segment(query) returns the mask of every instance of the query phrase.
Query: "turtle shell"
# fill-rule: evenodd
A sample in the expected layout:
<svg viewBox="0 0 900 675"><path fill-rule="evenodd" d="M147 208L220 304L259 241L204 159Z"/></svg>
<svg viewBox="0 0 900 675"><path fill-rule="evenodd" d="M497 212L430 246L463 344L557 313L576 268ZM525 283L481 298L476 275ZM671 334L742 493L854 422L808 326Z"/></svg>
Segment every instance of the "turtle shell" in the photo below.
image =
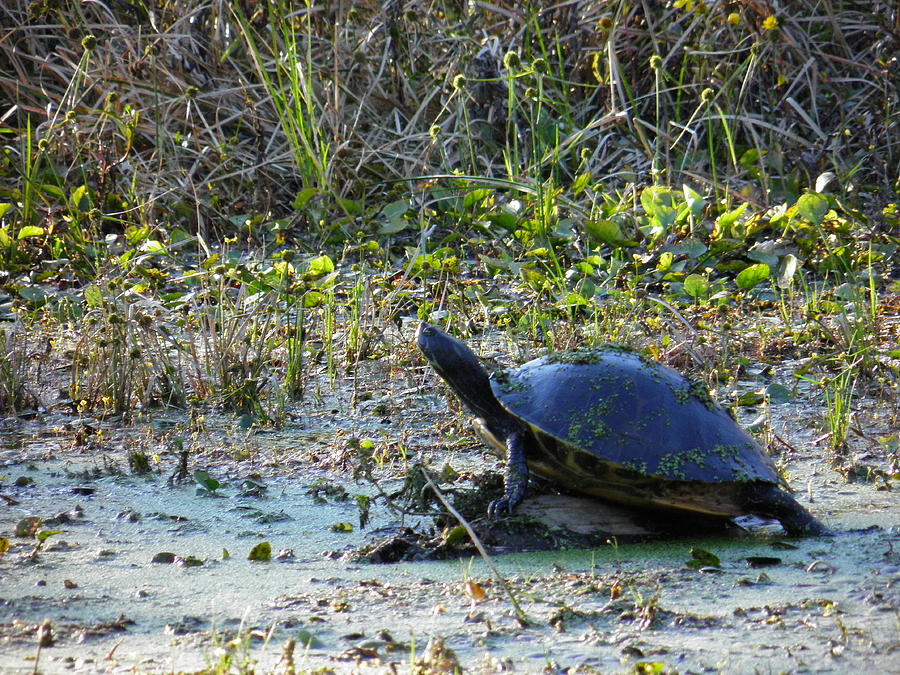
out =
<svg viewBox="0 0 900 675"><path fill-rule="evenodd" d="M738 483L751 481L778 482L778 476L770 457L711 397L704 385L690 380L675 371L622 347L608 346L595 349L560 352L493 375L490 385L498 401L508 412L532 430L533 438L527 452L528 465L539 473L571 483L573 488L591 492L592 482L605 487L597 491L608 492L610 484L645 486L645 492L663 484ZM675 503L688 500L672 493L665 501Z"/></svg>

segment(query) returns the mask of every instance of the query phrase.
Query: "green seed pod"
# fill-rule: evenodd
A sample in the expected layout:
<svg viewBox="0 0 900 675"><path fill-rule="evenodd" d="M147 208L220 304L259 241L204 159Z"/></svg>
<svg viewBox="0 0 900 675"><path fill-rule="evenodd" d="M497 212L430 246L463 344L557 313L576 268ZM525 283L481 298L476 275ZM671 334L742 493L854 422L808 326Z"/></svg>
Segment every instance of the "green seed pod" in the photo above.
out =
<svg viewBox="0 0 900 675"><path fill-rule="evenodd" d="M507 70L512 71L518 70L521 66L521 60L517 52L512 51L508 51L504 56L503 61L504 66Z"/></svg>

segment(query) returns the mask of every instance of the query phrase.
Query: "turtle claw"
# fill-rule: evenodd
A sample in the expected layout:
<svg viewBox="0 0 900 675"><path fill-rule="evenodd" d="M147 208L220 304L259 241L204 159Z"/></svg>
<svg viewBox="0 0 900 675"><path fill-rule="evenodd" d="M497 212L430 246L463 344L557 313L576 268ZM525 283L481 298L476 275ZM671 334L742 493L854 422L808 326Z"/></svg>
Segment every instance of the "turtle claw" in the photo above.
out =
<svg viewBox="0 0 900 675"><path fill-rule="evenodd" d="M493 501L488 505L487 514L489 518L493 518L511 514L514 507L514 502L507 496Z"/></svg>

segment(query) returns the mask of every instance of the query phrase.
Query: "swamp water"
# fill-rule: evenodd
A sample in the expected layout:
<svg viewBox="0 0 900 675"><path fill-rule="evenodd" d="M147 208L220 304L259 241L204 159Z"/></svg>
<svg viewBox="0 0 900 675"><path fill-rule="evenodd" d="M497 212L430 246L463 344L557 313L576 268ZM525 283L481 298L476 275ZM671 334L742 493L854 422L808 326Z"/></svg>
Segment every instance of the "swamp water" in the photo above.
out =
<svg viewBox="0 0 900 675"><path fill-rule="evenodd" d="M609 544L595 549L497 555L492 559L509 584L508 590L480 558L378 565L355 562L345 553L365 546L372 531L391 524L391 514L376 503L365 531L359 529L356 500L317 499L320 478L338 482L353 494L367 488L299 458L286 458L283 448L297 446L297 435L289 430L253 437L258 449L242 460L211 454L197 460L222 486L205 494L194 482L168 481L176 456L164 454L155 473L130 476L121 444L109 433L106 448L74 452L53 436L3 437L0 531L12 547L0 560L0 672L191 672L215 665L235 673L255 662L256 672L285 671L291 662L298 672L411 672L413 661L425 672L452 672L456 666L472 672L625 672L803 672L894 671L900 657L900 551L897 495L867 483L848 483L810 457L799 457L789 466L799 499L836 532L829 538L787 539L777 534L687 537L641 544ZM42 518L44 530L59 530L34 553L36 540L13 536L18 523L29 517ZM688 566L692 548L715 553L721 564ZM270 561L248 561L250 550L264 540L272 546ZM528 622L521 624L508 595L513 593ZM46 621L44 645L38 649L39 626ZM455 467L467 460L461 452L451 457ZM485 459L472 451L473 471ZM284 651L291 639L295 646L289 658Z"/></svg>

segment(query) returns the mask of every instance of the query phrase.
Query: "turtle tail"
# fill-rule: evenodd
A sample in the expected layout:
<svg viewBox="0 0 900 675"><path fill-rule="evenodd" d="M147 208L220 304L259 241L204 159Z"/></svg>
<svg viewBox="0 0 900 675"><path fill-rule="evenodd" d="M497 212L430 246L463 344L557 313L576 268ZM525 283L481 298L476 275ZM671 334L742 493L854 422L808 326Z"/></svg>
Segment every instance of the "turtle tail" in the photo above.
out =
<svg viewBox="0 0 900 675"><path fill-rule="evenodd" d="M831 534L828 528L813 516L791 495L774 484L766 483L756 483L749 485L744 496L744 503L748 511L777 519L790 536L826 536Z"/></svg>

